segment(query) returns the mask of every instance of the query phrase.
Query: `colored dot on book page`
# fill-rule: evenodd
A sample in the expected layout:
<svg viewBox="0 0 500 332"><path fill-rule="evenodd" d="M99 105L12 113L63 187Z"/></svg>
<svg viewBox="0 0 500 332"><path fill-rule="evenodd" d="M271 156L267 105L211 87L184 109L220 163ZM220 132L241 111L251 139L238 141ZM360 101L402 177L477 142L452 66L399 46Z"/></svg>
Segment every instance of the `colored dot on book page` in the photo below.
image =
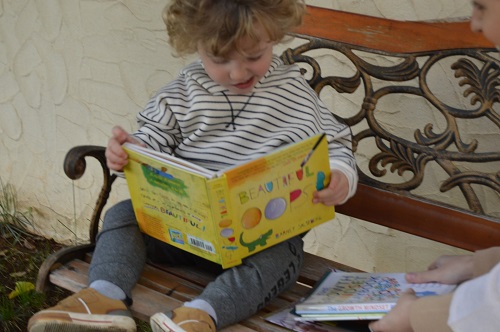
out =
<svg viewBox="0 0 500 332"><path fill-rule="evenodd" d="M266 206L265 211L265 215L267 219L271 220L275 219L279 217L285 212L287 204L285 199L281 198L275 198L270 200Z"/></svg>
<svg viewBox="0 0 500 332"><path fill-rule="evenodd" d="M326 177L324 172L320 171L317 174L316 188L318 191L324 189L324 182Z"/></svg>
<svg viewBox="0 0 500 332"><path fill-rule="evenodd" d="M245 211L242 217L242 224L245 229L249 229L253 228L259 224L262 216L262 214L261 210L255 207L252 207Z"/></svg>
<svg viewBox="0 0 500 332"><path fill-rule="evenodd" d="M235 231L231 228L226 228L222 230L221 229L220 235L225 238L229 238L229 237L233 236L234 232Z"/></svg>
<svg viewBox="0 0 500 332"><path fill-rule="evenodd" d="M231 225L232 224L232 220L230 219L224 219L219 222L219 227L224 228L225 228Z"/></svg>
<svg viewBox="0 0 500 332"><path fill-rule="evenodd" d="M290 192L290 200L291 204L293 202L301 196L302 192L302 190L301 189L297 189Z"/></svg>

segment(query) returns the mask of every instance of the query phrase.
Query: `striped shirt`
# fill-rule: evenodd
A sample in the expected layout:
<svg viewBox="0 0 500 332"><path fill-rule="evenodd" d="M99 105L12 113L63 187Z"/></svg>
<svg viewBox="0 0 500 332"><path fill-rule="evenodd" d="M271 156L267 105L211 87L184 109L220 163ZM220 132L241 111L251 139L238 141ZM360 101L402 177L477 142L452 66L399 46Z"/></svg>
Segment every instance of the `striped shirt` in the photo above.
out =
<svg viewBox="0 0 500 332"><path fill-rule="evenodd" d="M207 74L199 60L185 67L176 79L158 91L137 117L140 129L133 135L153 149L174 155L214 171L256 158L292 142L296 142L321 132L326 132L329 145L330 165L346 174L350 183L349 197L353 196L357 183L356 166L352 151L351 132L349 127L336 119L320 100L314 90L309 86L296 65L284 65L279 57L274 56L268 72L255 86L252 94L245 95L232 93L212 80Z"/></svg>

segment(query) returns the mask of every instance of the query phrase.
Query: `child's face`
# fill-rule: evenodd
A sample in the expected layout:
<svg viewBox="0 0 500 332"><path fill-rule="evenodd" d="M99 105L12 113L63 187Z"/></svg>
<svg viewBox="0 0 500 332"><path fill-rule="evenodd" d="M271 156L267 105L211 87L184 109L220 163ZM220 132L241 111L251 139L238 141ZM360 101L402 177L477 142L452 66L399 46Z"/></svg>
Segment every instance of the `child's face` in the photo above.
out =
<svg viewBox="0 0 500 332"><path fill-rule="evenodd" d="M230 91L235 93L246 94L251 92L256 84L267 72L270 66L272 59L274 43L269 41L270 40L263 28L258 30L259 38L258 44L249 39L244 39L240 41L241 53L235 50L223 57L216 57L205 49L204 45L200 44L198 47L198 52L201 60L207 73L212 80L226 88Z"/></svg>
<svg viewBox="0 0 500 332"><path fill-rule="evenodd" d="M471 21L471 29L476 32L482 32L486 38L493 42L498 48L500 45L500 0L473 0L473 11Z"/></svg>

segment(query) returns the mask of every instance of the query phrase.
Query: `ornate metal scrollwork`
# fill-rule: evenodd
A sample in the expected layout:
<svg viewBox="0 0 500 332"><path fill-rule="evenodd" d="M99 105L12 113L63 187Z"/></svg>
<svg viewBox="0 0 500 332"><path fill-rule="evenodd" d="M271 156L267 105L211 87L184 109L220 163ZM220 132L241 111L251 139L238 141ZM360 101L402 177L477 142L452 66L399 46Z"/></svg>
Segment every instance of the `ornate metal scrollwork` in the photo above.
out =
<svg viewBox="0 0 500 332"><path fill-rule="evenodd" d="M486 206L500 206L500 113L493 108L500 103L500 61L492 55L497 50L489 49L453 49L414 54L391 54L316 38L307 38L305 43L293 49L286 50L282 56L286 63L294 63L312 70L308 75L309 82L318 94L326 86L331 86L338 94L351 94L364 87L364 98L360 103L358 111L342 118L353 128L353 148L358 154L360 145L366 140L371 140L373 148L369 152L363 151L363 155L369 154L367 170L359 170L360 181L381 188L399 192L405 195L426 196L414 193L423 183L430 164L438 166L439 180L434 183L445 196L460 194L462 198L441 201L445 204L498 218L500 214L498 208L493 211L484 210ZM380 104L381 99L390 96L398 98L404 95L421 98L437 119L445 119L438 125L430 118L424 126L412 127L413 137L409 138L394 132L387 124L380 121L379 116L385 111ZM428 81L435 66L453 71L456 79L454 83L462 96L458 107L449 104L433 92ZM324 68L307 52L320 50L326 54L341 54L348 59L355 73L347 77L323 75ZM463 124L477 120L488 126L491 140L497 143L480 143L481 131L476 135ZM388 65L374 64L363 57L367 54L396 59ZM421 112L421 109L412 109L407 112ZM464 207L459 201L465 201L468 207ZM442 80L449 80L444 74ZM415 117L421 113L411 113ZM469 100L471 107L465 105ZM452 62L451 67L445 64ZM364 127L358 128L361 123Z"/></svg>

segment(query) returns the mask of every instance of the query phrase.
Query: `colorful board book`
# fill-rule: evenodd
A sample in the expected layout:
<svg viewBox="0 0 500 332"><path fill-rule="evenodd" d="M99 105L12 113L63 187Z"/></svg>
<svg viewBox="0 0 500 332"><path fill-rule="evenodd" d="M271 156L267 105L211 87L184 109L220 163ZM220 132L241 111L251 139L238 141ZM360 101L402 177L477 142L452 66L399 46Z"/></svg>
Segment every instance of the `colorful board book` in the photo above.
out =
<svg viewBox="0 0 500 332"><path fill-rule="evenodd" d="M312 193L329 185L330 171L327 140L324 134L319 134L302 141L287 145L261 157L219 172L214 172L175 157L135 145L125 144L124 148L130 159L124 170L137 220L141 231L172 245L217 263L227 268L241 264L242 259L308 230L334 217L334 208L312 203Z"/></svg>
<svg viewBox="0 0 500 332"><path fill-rule="evenodd" d="M404 273L377 273L339 272L329 271L321 279L306 298L295 306L296 320L320 320L324 321L343 320L372 320L381 318L394 307L401 293L407 289L411 288L415 291L417 296L440 295L453 291L456 286L436 283L430 283L414 284L406 282Z"/></svg>

